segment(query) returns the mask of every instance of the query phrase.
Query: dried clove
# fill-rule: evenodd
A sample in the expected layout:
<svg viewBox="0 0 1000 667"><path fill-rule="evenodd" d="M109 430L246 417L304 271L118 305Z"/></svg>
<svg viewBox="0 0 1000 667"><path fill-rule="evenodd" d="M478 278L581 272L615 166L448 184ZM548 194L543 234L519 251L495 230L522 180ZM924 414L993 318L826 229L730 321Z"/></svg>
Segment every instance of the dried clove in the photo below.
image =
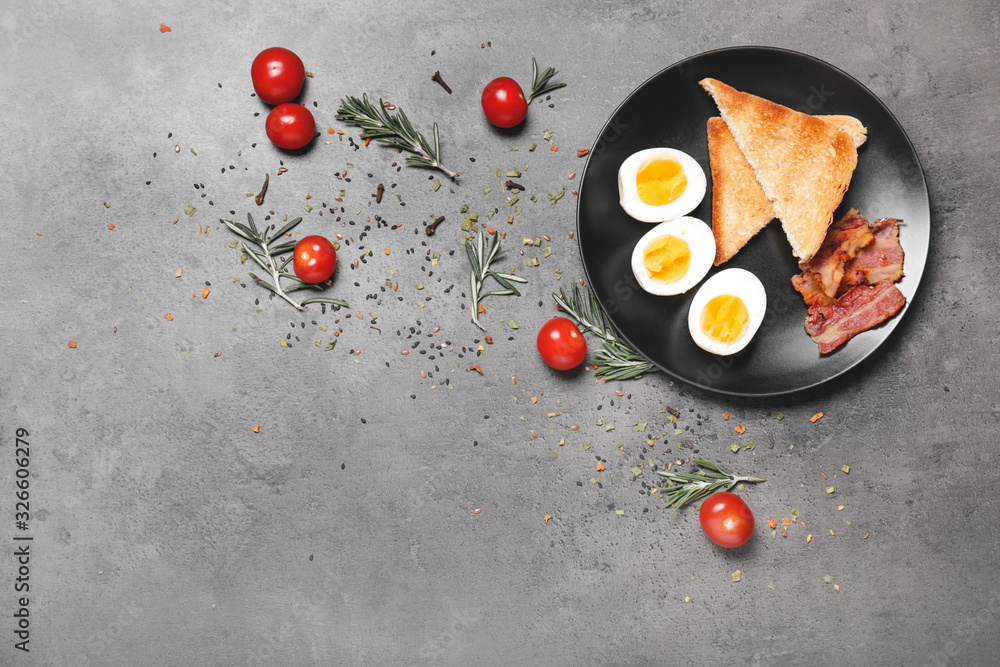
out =
<svg viewBox="0 0 1000 667"><path fill-rule="evenodd" d="M433 235L438 225L445 220L445 216L439 216L432 222L425 227L425 233L428 235Z"/></svg>
<svg viewBox="0 0 1000 667"><path fill-rule="evenodd" d="M255 203L259 206L263 205L266 192L267 192L269 180L269 174L265 174L265 179L262 188L255 198Z"/></svg>
<svg viewBox="0 0 1000 667"><path fill-rule="evenodd" d="M441 77L439 71L435 71L431 78L431 80L436 82L440 84L443 89L449 94L452 94L452 90L444 81Z"/></svg>

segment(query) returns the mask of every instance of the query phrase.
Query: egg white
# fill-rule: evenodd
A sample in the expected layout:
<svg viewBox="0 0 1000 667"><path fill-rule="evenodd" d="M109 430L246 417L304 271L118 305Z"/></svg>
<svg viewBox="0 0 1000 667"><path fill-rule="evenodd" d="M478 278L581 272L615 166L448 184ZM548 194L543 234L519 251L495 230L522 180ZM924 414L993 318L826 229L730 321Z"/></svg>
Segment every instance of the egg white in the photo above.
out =
<svg viewBox="0 0 1000 667"><path fill-rule="evenodd" d="M631 260L632 271L641 287L651 294L664 296L684 293L698 284L707 273L713 264L716 249L715 240L710 227L699 219L687 216L660 223L644 234L634 248ZM663 236L673 236L688 242L691 256L687 273L674 282L665 282L651 276L644 263L644 250L651 242Z"/></svg>
<svg viewBox="0 0 1000 667"><path fill-rule="evenodd" d="M760 280L751 272L737 268L730 268L715 274L704 283L695 295L691 303L688 319L689 330L696 344L703 349L713 354L724 356L735 354L745 348L756 334L763 320L766 309L766 292ZM704 308L711 299L720 295L732 295L741 299L745 305L748 313L748 321L746 330L741 338L732 343L725 343L713 340L701 330L701 315Z"/></svg>
<svg viewBox="0 0 1000 667"><path fill-rule="evenodd" d="M689 155L679 150L668 148L652 148L637 152L626 159L620 167L618 181L621 206L629 216L644 222L657 223L685 216L696 208L705 196L707 184L706 175L700 164ZM638 170L645 161L657 155L672 157L680 163L686 178L686 187L682 194L672 202L657 206L645 203L639 197L636 181Z"/></svg>

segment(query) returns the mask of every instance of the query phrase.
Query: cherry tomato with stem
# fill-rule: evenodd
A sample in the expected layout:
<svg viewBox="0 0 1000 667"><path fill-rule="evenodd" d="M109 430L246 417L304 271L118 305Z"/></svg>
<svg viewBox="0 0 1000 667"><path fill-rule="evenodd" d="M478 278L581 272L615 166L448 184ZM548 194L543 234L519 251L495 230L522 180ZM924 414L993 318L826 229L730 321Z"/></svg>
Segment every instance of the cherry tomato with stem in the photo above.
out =
<svg viewBox="0 0 1000 667"><path fill-rule="evenodd" d="M265 127L268 138L278 147L290 150L294 150L302 148L309 144L315 136L316 128L315 121L310 111L302 105L293 103L285 103L277 106L270 112L266 120Z"/></svg>
<svg viewBox="0 0 1000 667"><path fill-rule="evenodd" d="M255 57L251 69L251 76L254 89L258 97L267 104L276 105L292 101L299 95L305 79L304 65L301 60L294 52L282 47L272 47L264 50Z"/></svg>
<svg viewBox="0 0 1000 667"><path fill-rule="evenodd" d="M522 89L516 81L509 77L499 77L487 84L482 93L481 102L485 114L490 123L501 128L512 128L523 122L527 114L528 104Z"/></svg>
<svg viewBox="0 0 1000 667"><path fill-rule="evenodd" d="M554 317L544 324L539 331L536 342L538 350L544 361L551 367L557 370L569 370L578 366L584 361L587 351L587 344L581 332L574 322L564 317Z"/></svg>
<svg viewBox="0 0 1000 667"><path fill-rule="evenodd" d="M751 511L743 499L731 492L717 492L704 500L699 513L700 524L709 539L717 545L728 548L735 548L743 545L752 537L754 526L754 519Z"/></svg>
<svg viewBox="0 0 1000 667"><path fill-rule="evenodd" d="M315 284L325 281L331 277L335 270L337 261L335 248L329 240L319 235L311 235L303 238L295 245L293 267L296 275L306 283Z"/></svg>

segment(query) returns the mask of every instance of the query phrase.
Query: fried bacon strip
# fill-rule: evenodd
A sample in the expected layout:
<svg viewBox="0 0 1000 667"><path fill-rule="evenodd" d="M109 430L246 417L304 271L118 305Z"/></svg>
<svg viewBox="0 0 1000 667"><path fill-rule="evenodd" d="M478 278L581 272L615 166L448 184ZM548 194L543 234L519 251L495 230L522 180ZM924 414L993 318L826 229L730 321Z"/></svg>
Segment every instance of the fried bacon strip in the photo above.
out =
<svg viewBox="0 0 1000 667"><path fill-rule="evenodd" d="M896 314L906 302L905 296L895 286L891 280L885 278L873 287L865 285L857 285L851 288L832 305L810 307L805 326L807 332L819 346L820 353L826 355L856 335L877 325Z"/></svg>
<svg viewBox="0 0 1000 667"><path fill-rule="evenodd" d="M898 219L884 218L871 223L870 227L874 237L874 242L860 250L855 257L845 264L843 277L838 290L838 296L844 294L855 285L865 284L874 285L886 279L895 282L902 278L904 253L898 239Z"/></svg>
<svg viewBox="0 0 1000 667"><path fill-rule="evenodd" d="M831 305L835 299L845 273L845 265L854 259L861 250L875 241L867 219L852 207L842 218L831 225L820 249L810 261L799 265L803 273L792 279L793 287L800 292L808 305Z"/></svg>

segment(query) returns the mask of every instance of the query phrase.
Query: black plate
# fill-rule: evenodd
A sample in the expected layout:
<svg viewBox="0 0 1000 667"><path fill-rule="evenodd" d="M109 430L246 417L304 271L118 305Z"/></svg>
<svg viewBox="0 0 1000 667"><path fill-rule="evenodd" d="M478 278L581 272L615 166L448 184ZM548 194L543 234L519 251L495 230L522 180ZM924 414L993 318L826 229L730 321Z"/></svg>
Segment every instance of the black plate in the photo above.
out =
<svg viewBox="0 0 1000 667"><path fill-rule="evenodd" d="M898 325L915 293L924 270L929 244L930 218L927 188L917 156L903 129L880 100L855 79L827 63L801 53L765 47L739 47L703 53L666 68L642 84L617 109L596 139L582 180L577 215L578 242L589 283L615 325L629 342L669 375L700 388L725 394L757 397L778 395L808 389L848 371L875 351ZM679 296L659 297L644 292L633 277L629 261L636 241L653 226L633 219L620 208L617 184L618 167L632 153L651 147L673 147L687 152L704 167L710 185L702 204L690 214L710 224L712 195L706 131L707 119L719 113L712 99L697 83L704 77L716 78L738 89L808 113L853 115L868 127L868 141L859 149L858 165L836 218L852 206L870 219L893 217L902 219L899 236L905 253L904 278L896 284L909 301L902 311L882 325L857 336L831 354L823 356L803 328L807 308L789 281L799 270L779 222L773 221L720 269L738 267L752 271L764 284L768 301L764 323L747 349L728 358L712 355L696 347L687 329L688 308L697 288Z"/></svg>

